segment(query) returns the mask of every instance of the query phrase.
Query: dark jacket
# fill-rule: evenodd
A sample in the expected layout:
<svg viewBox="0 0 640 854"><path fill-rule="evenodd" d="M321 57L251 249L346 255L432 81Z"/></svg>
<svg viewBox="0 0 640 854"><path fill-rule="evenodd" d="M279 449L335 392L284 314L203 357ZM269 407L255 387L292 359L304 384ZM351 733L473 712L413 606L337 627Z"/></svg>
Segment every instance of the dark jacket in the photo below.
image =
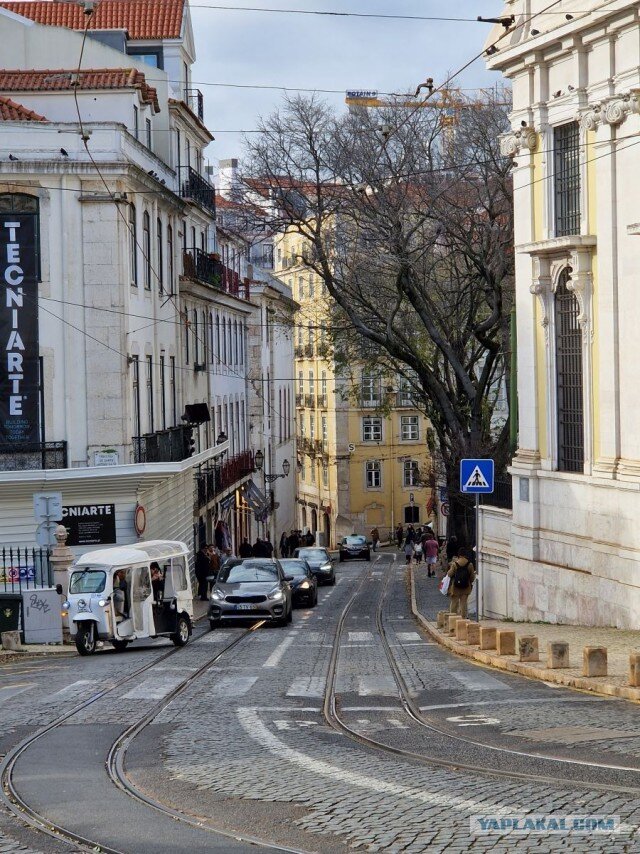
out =
<svg viewBox="0 0 640 854"><path fill-rule="evenodd" d="M197 579L201 580L205 579L212 574L211 565L208 555L202 551L198 551L195 560L195 574Z"/></svg>
<svg viewBox="0 0 640 854"><path fill-rule="evenodd" d="M254 553L252 545L247 542L241 544L239 548L239 557L244 558L252 557Z"/></svg>
<svg viewBox="0 0 640 854"><path fill-rule="evenodd" d="M471 593L472 587L476 577L474 566L466 557L460 555L454 558L450 565L447 574L450 578L450 582L448 592L448 596L459 596ZM454 577L458 567L464 567L468 565L469 571L469 583L467 587L463 588L456 588L454 584Z"/></svg>

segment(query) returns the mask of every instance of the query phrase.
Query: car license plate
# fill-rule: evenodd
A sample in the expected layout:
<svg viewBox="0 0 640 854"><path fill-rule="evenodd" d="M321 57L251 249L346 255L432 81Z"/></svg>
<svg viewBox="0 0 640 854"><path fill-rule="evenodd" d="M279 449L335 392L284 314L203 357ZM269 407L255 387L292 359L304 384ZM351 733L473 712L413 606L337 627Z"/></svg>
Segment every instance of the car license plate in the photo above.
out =
<svg viewBox="0 0 640 854"><path fill-rule="evenodd" d="M251 610L253 609L253 605L249 603L243 604L245 603L241 604L236 604L236 610Z"/></svg>

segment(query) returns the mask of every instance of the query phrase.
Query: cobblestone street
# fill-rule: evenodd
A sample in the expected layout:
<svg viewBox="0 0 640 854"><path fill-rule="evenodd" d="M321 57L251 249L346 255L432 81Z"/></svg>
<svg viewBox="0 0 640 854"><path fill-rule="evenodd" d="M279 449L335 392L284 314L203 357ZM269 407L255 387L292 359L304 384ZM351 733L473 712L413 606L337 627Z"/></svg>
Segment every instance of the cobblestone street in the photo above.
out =
<svg viewBox="0 0 640 854"><path fill-rule="evenodd" d="M18 741L91 699L97 698L61 723L60 739L51 741L50 782L74 769L56 768L56 750L69 762L88 762L108 811L118 809L126 827L100 826L92 841L125 852L174 850L153 810L127 798L125 809L110 799L124 796L105 776L103 754L121 731L147 713L150 719L128 748L125 775L133 788L198 825L173 823L176 832L191 834L195 850L247 850L251 840L275 849L327 852L367 851L584 851L635 852L640 818L636 763L640 743L633 704L587 696L501 673L495 674L456 657L427 640L410 614L406 570L387 552L369 564L358 561L340 568L336 587L321 588L318 608L298 610L288 629L264 628L243 637L243 627L198 628L191 644L173 655L165 642L117 655L106 650L91 659L74 658L4 666L0 702L11 726L3 732L2 752L7 754ZM616 816L621 824L614 834L471 833L471 818L516 816ZM48 785L35 779L36 747L27 750L16 767L16 787L57 823L87 839L83 802L63 804ZM0 815L0 852L69 850L62 843L27 829L3 811ZM420 579L424 607L439 606L435 584ZM185 688L168 700L191 674Z"/></svg>

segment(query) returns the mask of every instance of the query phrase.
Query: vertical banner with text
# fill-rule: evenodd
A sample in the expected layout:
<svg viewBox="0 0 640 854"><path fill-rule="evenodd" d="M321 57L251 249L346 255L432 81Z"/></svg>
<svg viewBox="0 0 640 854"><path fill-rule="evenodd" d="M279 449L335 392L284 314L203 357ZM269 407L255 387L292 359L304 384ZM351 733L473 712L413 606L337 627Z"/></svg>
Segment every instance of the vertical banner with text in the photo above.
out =
<svg viewBox="0 0 640 854"><path fill-rule="evenodd" d="M0 305L0 444L21 445L40 442L39 391L38 279L38 215L0 211L0 273L2 284L2 295Z"/></svg>

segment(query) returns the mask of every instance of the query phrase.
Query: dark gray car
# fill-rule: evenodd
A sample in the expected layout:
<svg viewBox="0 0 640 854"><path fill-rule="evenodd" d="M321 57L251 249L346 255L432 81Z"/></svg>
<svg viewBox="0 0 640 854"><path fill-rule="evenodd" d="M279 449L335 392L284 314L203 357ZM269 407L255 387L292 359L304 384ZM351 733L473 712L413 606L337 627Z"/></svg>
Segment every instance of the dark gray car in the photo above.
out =
<svg viewBox="0 0 640 854"><path fill-rule="evenodd" d="M233 620L262 619L282 625L290 623L292 619L292 596L289 580L286 576L278 560L265 558L248 558L241 561L230 562L221 568L211 593L208 613L211 629L216 628L222 620Z"/></svg>
<svg viewBox="0 0 640 854"><path fill-rule="evenodd" d="M312 572L316 577L319 584L335 584L336 579L334 565L333 561L327 549L322 547L303 547L295 550L294 557L303 559L307 562Z"/></svg>

